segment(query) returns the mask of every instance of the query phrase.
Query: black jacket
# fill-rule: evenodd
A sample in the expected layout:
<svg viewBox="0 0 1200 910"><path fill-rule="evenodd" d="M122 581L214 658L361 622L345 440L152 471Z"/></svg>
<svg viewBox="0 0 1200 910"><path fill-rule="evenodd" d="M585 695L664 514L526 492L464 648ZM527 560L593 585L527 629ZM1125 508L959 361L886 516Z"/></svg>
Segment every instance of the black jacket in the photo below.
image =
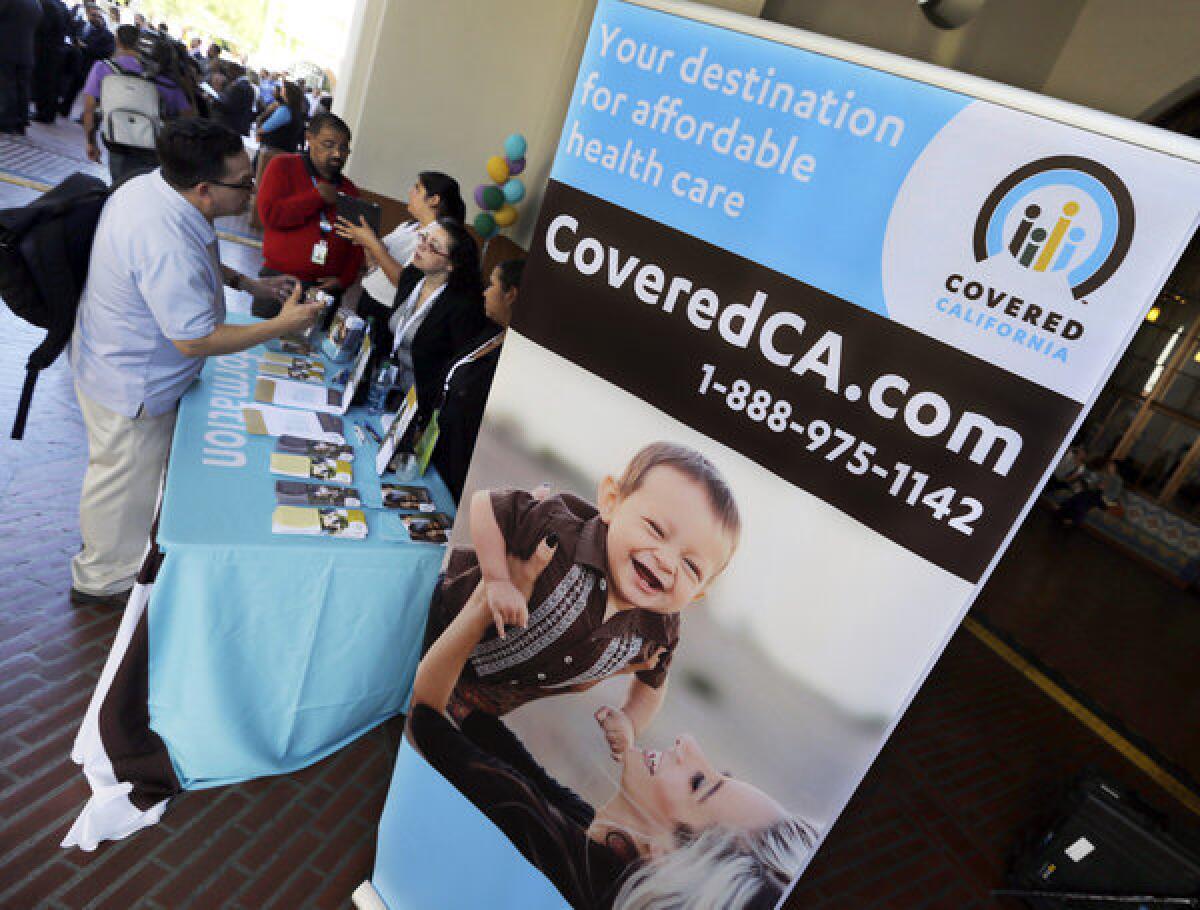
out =
<svg viewBox="0 0 1200 910"><path fill-rule="evenodd" d="M112 56L115 51L115 37L106 25L95 27L85 20L77 25L75 33L82 44L82 51L86 67L90 68L90 64L98 60L106 59ZM86 77L87 68L83 73Z"/></svg>
<svg viewBox="0 0 1200 910"><path fill-rule="evenodd" d="M246 78L241 77L228 85L213 104L216 120L243 136L248 136L254 120L254 107L256 94L254 88Z"/></svg>
<svg viewBox="0 0 1200 910"><path fill-rule="evenodd" d="M454 356L484 329L488 322L480 295L461 294L448 287L435 300L413 338L412 355L420 416L426 419L437 405L446 372L453 362ZM360 313L372 323L372 337L379 358L388 357L394 344L394 337L387 324L395 310L383 306L365 295L359 305ZM415 286L423 277L423 273L413 265L401 271L394 300L396 307L402 306Z"/></svg>
<svg viewBox="0 0 1200 910"><path fill-rule="evenodd" d="M34 36L42 17L42 8L40 0L0 0L0 63L13 64L23 66L32 66L34 62Z"/></svg>
<svg viewBox="0 0 1200 910"><path fill-rule="evenodd" d="M39 55L60 55L66 38L70 32L70 14L62 0L40 0L43 13L42 19L36 33L36 43Z"/></svg>
<svg viewBox="0 0 1200 910"><path fill-rule="evenodd" d="M461 364L453 373L444 389L439 406L439 433L432 457L433 463L452 495L456 505L460 499L501 350L499 347L476 360ZM451 359L451 366L493 338L501 331L500 327L490 324Z"/></svg>

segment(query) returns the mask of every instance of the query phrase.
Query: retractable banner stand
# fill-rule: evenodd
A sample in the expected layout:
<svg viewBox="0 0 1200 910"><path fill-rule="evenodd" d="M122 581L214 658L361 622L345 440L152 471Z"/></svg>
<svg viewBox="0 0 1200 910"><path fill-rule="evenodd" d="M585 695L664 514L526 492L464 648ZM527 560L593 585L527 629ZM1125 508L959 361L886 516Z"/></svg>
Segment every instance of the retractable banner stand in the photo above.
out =
<svg viewBox="0 0 1200 910"><path fill-rule="evenodd" d="M1196 228L1200 203L1200 153L1190 140L920 64L698 6L600 1L577 78L470 475L455 542L478 549L499 533L510 554L525 556L551 530L558 547L528 601L529 624L484 634L465 661L450 725L414 704L410 735L425 758L404 747L381 830L375 886L388 906L774 907L800 875L954 631ZM433 616L452 615L466 596L448 580ZM453 646L424 658L454 663Z"/></svg>

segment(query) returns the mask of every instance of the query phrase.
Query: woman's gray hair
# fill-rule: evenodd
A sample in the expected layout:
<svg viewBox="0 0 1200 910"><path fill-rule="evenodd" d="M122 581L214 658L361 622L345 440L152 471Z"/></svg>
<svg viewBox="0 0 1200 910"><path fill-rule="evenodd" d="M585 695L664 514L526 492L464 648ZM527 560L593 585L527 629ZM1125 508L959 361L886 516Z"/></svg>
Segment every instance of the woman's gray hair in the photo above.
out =
<svg viewBox="0 0 1200 910"><path fill-rule="evenodd" d="M813 827L804 819L792 816L765 828L749 831L722 826L707 829L678 849L641 865L624 881L612 910L740 910L744 908L774 907L793 880L799 876L817 844L818 836Z"/></svg>

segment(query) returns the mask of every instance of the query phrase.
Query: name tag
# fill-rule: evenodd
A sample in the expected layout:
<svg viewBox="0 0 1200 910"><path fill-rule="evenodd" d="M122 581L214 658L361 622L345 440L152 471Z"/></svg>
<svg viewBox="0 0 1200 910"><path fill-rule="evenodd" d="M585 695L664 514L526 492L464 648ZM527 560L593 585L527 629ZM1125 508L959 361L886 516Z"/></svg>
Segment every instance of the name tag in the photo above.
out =
<svg viewBox="0 0 1200 910"><path fill-rule="evenodd" d="M325 265L328 252L328 243L324 240L320 240L313 245L311 260L313 264L320 265Z"/></svg>

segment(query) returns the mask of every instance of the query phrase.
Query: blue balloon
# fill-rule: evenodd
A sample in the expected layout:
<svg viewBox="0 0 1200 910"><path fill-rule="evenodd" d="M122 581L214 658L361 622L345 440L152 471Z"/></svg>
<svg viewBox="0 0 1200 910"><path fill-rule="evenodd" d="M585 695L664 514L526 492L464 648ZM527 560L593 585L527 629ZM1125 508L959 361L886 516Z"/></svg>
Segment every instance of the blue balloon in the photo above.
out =
<svg viewBox="0 0 1200 910"><path fill-rule="evenodd" d="M527 144L525 139L520 133L514 133L505 140L504 146L506 157L513 159L521 158L525 155Z"/></svg>
<svg viewBox="0 0 1200 910"><path fill-rule="evenodd" d="M517 178L511 178L503 185L503 194L506 201L511 204L519 203L524 198L526 190L523 182Z"/></svg>

